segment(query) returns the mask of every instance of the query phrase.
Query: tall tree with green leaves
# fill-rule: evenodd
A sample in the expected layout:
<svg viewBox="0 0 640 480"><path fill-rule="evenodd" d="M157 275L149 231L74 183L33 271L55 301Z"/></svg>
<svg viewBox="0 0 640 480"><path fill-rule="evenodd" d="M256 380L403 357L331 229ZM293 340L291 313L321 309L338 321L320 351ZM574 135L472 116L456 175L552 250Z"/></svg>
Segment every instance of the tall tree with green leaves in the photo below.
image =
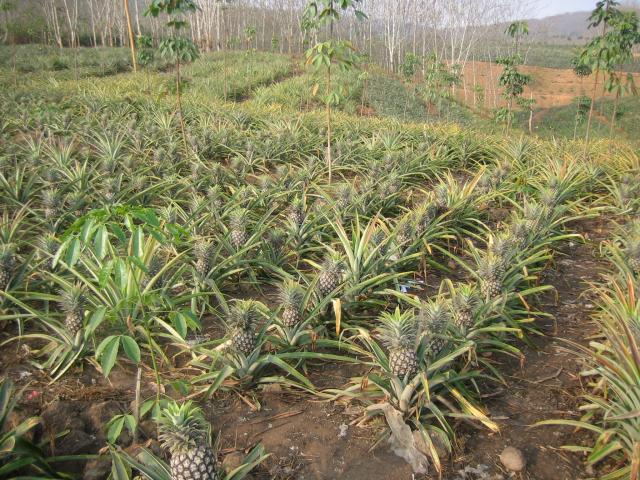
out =
<svg viewBox="0 0 640 480"><path fill-rule="evenodd" d="M165 39L160 42L158 49L161 55L176 64L176 95L177 107L183 140L186 146L187 143L181 96L181 65L185 63L189 63L197 59L199 55L198 49L191 39L180 34L188 25L187 16L198 9L197 3L193 0L152 0L145 14L157 17L164 12L168 17L167 25L173 33L171 37Z"/></svg>
<svg viewBox="0 0 640 480"><path fill-rule="evenodd" d="M323 26L328 26L328 39L313 46L306 51L306 63L318 70L324 70L326 82L325 95L324 101L325 105L327 129L327 144L325 157L328 169L328 183L331 184L332 176L332 108L338 104L340 100L339 91L334 89L332 74L332 68L338 68L344 70L353 68L356 63L355 50L350 41L334 39L334 23L340 19L343 12L352 10L358 19L365 19L366 15L361 11L357 7L361 0L310 0L305 9L301 23L306 39L311 31L319 29ZM317 83L312 90L316 94L320 87Z"/></svg>

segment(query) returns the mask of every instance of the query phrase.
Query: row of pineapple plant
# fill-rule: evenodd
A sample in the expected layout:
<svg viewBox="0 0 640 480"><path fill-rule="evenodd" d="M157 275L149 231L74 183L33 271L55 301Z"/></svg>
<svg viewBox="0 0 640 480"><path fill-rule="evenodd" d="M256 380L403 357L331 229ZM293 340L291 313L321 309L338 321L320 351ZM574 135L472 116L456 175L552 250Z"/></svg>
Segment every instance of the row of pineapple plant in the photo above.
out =
<svg viewBox="0 0 640 480"><path fill-rule="evenodd" d="M528 177L541 177L555 165L525 143L518 152L458 133L400 129L380 134L375 124L345 125L336 129L335 184L325 184L323 133L314 119L269 121L240 111L211 112L186 106L187 145L170 110L144 102L101 102L87 95L53 109L43 109L34 98L27 105L9 104L10 120L3 129L1 188L3 211L0 266L2 323L16 332L8 341L25 340L32 346L33 362L56 379L89 361L108 375L118 362L150 364L157 384L163 384L166 370L176 366L176 354L203 372L188 382L195 393L210 394L276 382L326 397L336 392L318 392L305 373L314 361L379 363L362 342L381 333L390 348L387 368L405 381L423 362L400 348L418 341L424 350L443 357L428 366L445 389L468 411L477 412L471 380L491 365L473 365L478 340L460 337L462 347L445 354L450 343L449 318L468 328L477 308L488 324L479 337L498 336L521 329L520 310L504 326L496 327L503 317L482 302L481 293L503 295L505 277L522 269L524 258L481 264L493 281L461 286L448 282L419 317L432 333L414 331L415 316L395 310L401 289L415 285L425 270L448 273L447 260L465 250L484 258L484 249L465 247L467 239L488 244L485 225L494 206L522 205L522 195L538 191L538 203L524 203L524 213L512 222L515 238L537 263L545 259L544 243L568 216L550 217L535 242L524 235L538 218L547 218L539 206L571 205L581 184L562 177L558 185L542 179L543 186L558 189L544 194ZM224 326L227 333L221 338L203 338L201 330L212 323ZM394 340L395 316L402 326ZM385 317L386 331L375 319ZM514 348L505 340L499 348ZM410 400L406 412L416 407Z"/></svg>
<svg viewBox="0 0 640 480"><path fill-rule="evenodd" d="M602 279L592 284L590 292L596 299L597 308L591 318L595 330L588 345L574 345L577 355L583 358L585 366L581 373L585 387L578 419L549 419L539 425L566 425L591 432L593 435L586 444L564 446L567 450L584 454L588 465L597 470L601 479L632 479L640 476L640 458L638 454L638 425L636 413L640 404L638 393L640 387L638 337L640 302L640 196L636 164L632 170L611 178L608 188L609 192L607 212L616 217L613 237L602 243L601 252L608 263L608 268Z"/></svg>

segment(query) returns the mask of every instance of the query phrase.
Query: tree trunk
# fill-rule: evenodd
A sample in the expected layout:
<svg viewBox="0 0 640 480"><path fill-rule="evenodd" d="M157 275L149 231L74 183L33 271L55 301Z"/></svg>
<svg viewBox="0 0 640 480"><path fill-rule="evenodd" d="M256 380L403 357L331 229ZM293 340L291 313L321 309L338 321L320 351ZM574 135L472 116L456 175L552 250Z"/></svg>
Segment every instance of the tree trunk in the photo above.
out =
<svg viewBox="0 0 640 480"><path fill-rule="evenodd" d="M131 51L132 63L134 73L137 72L137 63L135 45L133 32L130 14L129 7L129 0L123 0L128 32L130 47Z"/></svg>

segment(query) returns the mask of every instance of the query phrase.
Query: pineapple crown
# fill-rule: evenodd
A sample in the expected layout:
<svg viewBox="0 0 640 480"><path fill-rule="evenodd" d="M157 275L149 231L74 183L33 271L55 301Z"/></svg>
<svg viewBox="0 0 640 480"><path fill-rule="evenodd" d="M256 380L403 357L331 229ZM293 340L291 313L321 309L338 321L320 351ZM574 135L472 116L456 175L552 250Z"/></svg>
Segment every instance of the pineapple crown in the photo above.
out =
<svg viewBox="0 0 640 480"><path fill-rule="evenodd" d="M412 310L409 310L401 313L399 307L392 313L384 312L379 318L380 325L376 330L382 342L389 350L406 349L412 349L416 348L417 328L416 318Z"/></svg>
<svg viewBox="0 0 640 480"><path fill-rule="evenodd" d="M436 299L430 300L424 304L420 312L420 328L423 333L431 334L438 333L445 329L446 325L451 322L451 317L449 305L441 297Z"/></svg>
<svg viewBox="0 0 640 480"><path fill-rule="evenodd" d="M488 280L493 279L499 279L501 276L501 266L503 263L503 259L500 257L490 252L489 252L482 256L478 260L478 267L477 272L478 276L482 279Z"/></svg>
<svg viewBox="0 0 640 480"><path fill-rule="evenodd" d="M253 300L237 300L231 308L229 312L229 325L232 329L246 331L252 331L258 320L259 315L258 304Z"/></svg>
<svg viewBox="0 0 640 480"><path fill-rule="evenodd" d="M541 220L544 215L544 207L540 204L534 201L526 201L524 205L523 213L523 217L525 220L538 222L537 221Z"/></svg>
<svg viewBox="0 0 640 480"><path fill-rule="evenodd" d="M81 284L76 284L61 291L60 292L60 305L64 312L68 314L84 308L84 304L86 300L84 293L85 289Z"/></svg>
<svg viewBox="0 0 640 480"><path fill-rule="evenodd" d="M49 208L53 208L58 206L60 201L60 196L58 190L51 188L42 191L42 202L44 206Z"/></svg>
<svg viewBox="0 0 640 480"><path fill-rule="evenodd" d="M172 454L177 454L184 453L208 442L208 432L209 426L205 419L200 408L194 405L189 401L181 405L173 401L164 408L157 420L158 424L159 438L163 448L168 449Z"/></svg>
<svg viewBox="0 0 640 480"><path fill-rule="evenodd" d="M443 208L448 208L450 195L449 189L449 185L443 182L437 184L434 191L435 195L435 200L438 207Z"/></svg>
<svg viewBox="0 0 640 480"><path fill-rule="evenodd" d="M504 259L509 258L512 252L513 243L511 236L507 233L503 233L496 236L490 234L488 241L488 251L496 256Z"/></svg>
<svg viewBox="0 0 640 480"><path fill-rule="evenodd" d="M452 296L452 307L454 312L466 312L471 313L476 309L480 302L480 298L474 285L468 284L459 284L454 290Z"/></svg>
<svg viewBox="0 0 640 480"><path fill-rule="evenodd" d="M327 273L334 274L338 275L342 273L345 267L345 263L344 260L340 254L336 252L331 252L323 261L321 269L322 273Z"/></svg>
<svg viewBox="0 0 640 480"><path fill-rule="evenodd" d="M429 223L436 217L437 213L437 206L430 201L425 201L418 206L414 212L415 219L419 227L426 228Z"/></svg>
<svg viewBox="0 0 640 480"><path fill-rule="evenodd" d="M208 259L211 253L211 249L212 245L208 240L200 239L195 243L194 248L194 254L197 260L204 260Z"/></svg>
<svg viewBox="0 0 640 480"><path fill-rule="evenodd" d="M625 246L625 251L628 257L632 258L636 258L640 259L640 235L636 236L633 236L627 239Z"/></svg>
<svg viewBox="0 0 640 480"><path fill-rule="evenodd" d="M541 190L539 195L541 204L545 207L552 208L556 205L559 199L559 193L557 188L551 187L546 187Z"/></svg>
<svg viewBox="0 0 640 480"><path fill-rule="evenodd" d="M51 255L55 254L59 246L59 242L54 235L49 233L47 234L39 240L39 248L43 251Z"/></svg>
<svg viewBox="0 0 640 480"><path fill-rule="evenodd" d="M242 208L238 208L234 210L229 214L229 227L234 230L242 229L246 226L247 216L248 213L246 209Z"/></svg>
<svg viewBox="0 0 640 480"><path fill-rule="evenodd" d="M279 293L279 298L282 305L286 308L300 309L304 298L304 290L300 284L292 280L287 280L281 285Z"/></svg>

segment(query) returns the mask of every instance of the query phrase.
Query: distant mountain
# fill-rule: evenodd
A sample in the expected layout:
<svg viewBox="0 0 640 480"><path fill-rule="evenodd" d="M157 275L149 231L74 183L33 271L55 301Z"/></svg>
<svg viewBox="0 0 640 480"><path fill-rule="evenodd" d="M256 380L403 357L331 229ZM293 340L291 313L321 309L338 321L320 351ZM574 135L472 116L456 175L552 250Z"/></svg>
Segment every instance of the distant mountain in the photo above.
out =
<svg viewBox="0 0 640 480"><path fill-rule="evenodd" d="M528 20L530 29L530 39L537 41L546 41L556 43L567 43L580 42L597 34L593 29L588 29L588 19L591 12L585 11L556 15L540 19L532 19Z"/></svg>

